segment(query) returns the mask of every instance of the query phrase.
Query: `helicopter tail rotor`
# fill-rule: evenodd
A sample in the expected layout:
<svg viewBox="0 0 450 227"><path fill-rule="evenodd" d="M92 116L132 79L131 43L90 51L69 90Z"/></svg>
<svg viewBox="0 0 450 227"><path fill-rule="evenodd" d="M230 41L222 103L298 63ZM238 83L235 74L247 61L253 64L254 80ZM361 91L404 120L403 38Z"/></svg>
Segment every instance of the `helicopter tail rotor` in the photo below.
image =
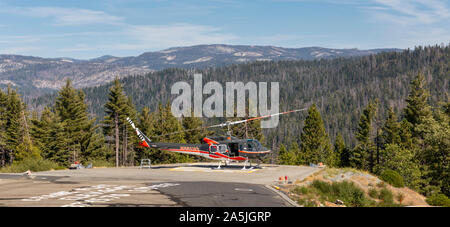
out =
<svg viewBox="0 0 450 227"><path fill-rule="evenodd" d="M141 141L139 144L141 146L146 147L150 147L149 145L151 142L151 140L143 133L136 127L132 120L128 117L127 116L127 120L131 125L134 130L135 130L137 135Z"/></svg>

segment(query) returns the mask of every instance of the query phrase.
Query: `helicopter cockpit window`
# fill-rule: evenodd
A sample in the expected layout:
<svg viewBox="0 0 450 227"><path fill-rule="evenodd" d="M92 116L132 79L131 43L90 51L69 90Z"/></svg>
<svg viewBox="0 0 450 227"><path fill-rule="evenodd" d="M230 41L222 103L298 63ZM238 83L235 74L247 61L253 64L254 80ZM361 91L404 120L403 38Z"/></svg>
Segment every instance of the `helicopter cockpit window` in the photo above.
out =
<svg viewBox="0 0 450 227"><path fill-rule="evenodd" d="M247 142L247 149L250 150L254 150L254 146L252 141L250 140L248 141Z"/></svg>
<svg viewBox="0 0 450 227"><path fill-rule="evenodd" d="M254 140L247 140L247 149L249 150L256 151L261 149L262 147L262 145L258 142L260 141Z"/></svg>
<svg viewBox="0 0 450 227"><path fill-rule="evenodd" d="M220 154L221 153L225 153L227 150L227 145L221 144L223 145L220 145L218 146Z"/></svg>

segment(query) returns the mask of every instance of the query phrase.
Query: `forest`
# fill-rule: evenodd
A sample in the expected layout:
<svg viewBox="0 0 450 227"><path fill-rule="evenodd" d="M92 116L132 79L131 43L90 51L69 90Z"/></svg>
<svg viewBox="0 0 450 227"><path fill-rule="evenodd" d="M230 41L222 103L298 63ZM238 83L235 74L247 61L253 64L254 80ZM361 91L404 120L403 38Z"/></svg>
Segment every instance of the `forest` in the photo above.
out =
<svg viewBox="0 0 450 227"><path fill-rule="evenodd" d="M176 118L171 114L170 103L175 96L170 94L170 86L177 81L192 82L193 73L201 73L206 81L217 81L223 84L228 81L249 81L280 82L280 111L309 107L307 112L281 116L278 128L261 130L257 121L244 129L239 126L233 127L233 136L257 138L274 151L265 162L292 165L307 165L321 162L328 166L357 168L378 175L390 172L400 176L406 186L428 196L438 194L450 196L450 105L448 93L449 89L450 46L427 46L401 52L389 52L360 57L307 61L265 61L199 70L193 69L169 69L143 75L135 75L98 87L75 89L70 80L55 94L38 97L30 103L24 103L17 91L10 87L0 93L0 166L7 168L33 160L43 160L53 166L66 167L75 161L99 163L106 163L111 166L137 165L141 158L150 158L155 163L167 163L197 161L194 157L138 147L138 138L125 120L129 116L145 134L158 141L188 143L198 143L201 138L212 133L198 127L227 119ZM193 130L189 132L159 136L184 129Z"/></svg>

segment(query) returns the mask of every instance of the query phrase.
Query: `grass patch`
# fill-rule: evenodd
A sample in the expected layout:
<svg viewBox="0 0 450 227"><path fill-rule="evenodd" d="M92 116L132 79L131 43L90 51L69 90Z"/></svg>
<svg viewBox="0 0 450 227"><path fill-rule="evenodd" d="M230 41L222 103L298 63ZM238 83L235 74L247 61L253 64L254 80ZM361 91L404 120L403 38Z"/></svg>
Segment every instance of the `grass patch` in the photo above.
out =
<svg viewBox="0 0 450 227"><path fill-rule="evenodd" d="M51 161L42 159L25 159L25 160L18 162L14 162L12 165L4 167L0 169L0 172L5 173L21 173L26 171L29 170L33 172L53 170L63 169L65 168L60 166L55 162Z"/></svg>
<svg viewBox="0 0 450 227"><path fill-rule="evenodd" d="M312 184L306 187L297 187L291 190L292 193L299 195L300 199L298 201L300 205L309 206L317 206L316 201L320 201L322 204L326 201L333 203L338 200L343 201L346 206L356 207L360 207L369 206L373 205L375 202L366 197L364 191L358 187L352 182L346 181L329 183L324 181L314 180Z"/></svg>
<svg viewBox="0 0 450 227"><path fill-rule="evenodd" d="M107 160L101 159L95 159L91 160L84 162L83 163L84 166L88 166L90 162L91 164L92 162L92 166L95 167L115 167L115 163L112 162Z"/></svg>
<svg viewBox="0 0 450 227"><path fill-rule="evenodd" d="M372 207L381 206L385 207L389 206L400 206L394 202L394 196L392 192L386 188L382 187L379 191L375 188L370 188L367 196L365 192L351 181L334 182L330 183L323 181L315 180L308 186L298 186L292 189L290 192L296 195L296 199L300 205L307 206L317 206L318 202L323 204L326 202L334 203L338 200L343 201L344 205L348 207ZM379 201L377 204L376 200Z"/></svg>

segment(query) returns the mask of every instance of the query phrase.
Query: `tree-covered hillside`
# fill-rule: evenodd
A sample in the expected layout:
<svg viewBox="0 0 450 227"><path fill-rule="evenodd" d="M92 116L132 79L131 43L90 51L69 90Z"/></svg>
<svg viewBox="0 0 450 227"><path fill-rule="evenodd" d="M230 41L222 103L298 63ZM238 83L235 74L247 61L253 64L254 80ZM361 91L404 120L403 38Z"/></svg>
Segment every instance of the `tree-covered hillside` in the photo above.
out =
<svg viewBox="0 0 450 227"><path fill-rule="evenodd" d="M193 73L203 73L203 85L209 81L218 81L225 87L226 82L240 81L245 82L280 82L280 111L306 107L315 102L323 117L326 129L333 141L339 131L347 144L356 144L353 132L357 127L358 120L364 106L368 104L370 100L379 99L380 106L385 107L392 106L397 113L404 108L410 81L419 72L424 73L430 92L430 102L433 106L439 100L445 100L449 89L450 46L434 46L432 47L419 47L414 50L407 50L403 52L392 52L360 57L327 60L301 61L267 61L200 70L170 69L139 76L133 76L122 79L124 90L127 95L131 96L138 110L146 106L153 110L157 109L158 103L164 103L177 97L170 94L171 85L179 81L185 81L193 85ZM293 141L299 141L299 136L306 114L296 113L280 117L280 123L277 128L264 130L267 145L277 148L281 142L289 143ZM108 88L112 85L108 84L103 86L88 88L84 89L89 107L89 111L99 119L103 119L104 111L103 106L107 99ZM49 103L54 99L54 94L34 99L32 106L41 107ZM380 108L381 116L385 115L387 108Z"/></svg>

